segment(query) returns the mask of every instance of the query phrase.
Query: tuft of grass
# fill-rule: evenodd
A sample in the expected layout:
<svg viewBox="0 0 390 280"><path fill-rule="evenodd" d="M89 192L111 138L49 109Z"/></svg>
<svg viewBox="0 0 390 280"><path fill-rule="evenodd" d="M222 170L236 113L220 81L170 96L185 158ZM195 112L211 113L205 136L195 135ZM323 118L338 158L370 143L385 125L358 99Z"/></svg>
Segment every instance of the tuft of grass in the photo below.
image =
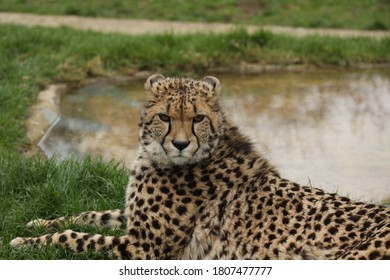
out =
<svg viewBox="0 0 390 280"><path fill-rule="evenodd" d="M95 17L134 18L160 19L182 21L228 22L257 24L262 25L266 24L318 28L339 28L385 30L390 30L390 2L386 0L361 0L353 2L349 1L330 0L316 1L298 0L294 1L288 0L269 1L263 0L231 0L197 1L167 0L163 1L155 0L143 1L129 0L125 1L121 0L86 0L82 1L72 0L65 1L55 0L37 0L33 1L19 0L2 0L0 11L7 11L63 15L71 15Z"/></svg>
<svg viewBox="0 0 390 280"><path fill-rule="evenodd" d="M382 206L389 207L390 209L390 200L388 201L387 201L381 204L384 205Z"/></svg>
<svg viewBox="0 0 390 280"><path fill-rule="evenodd" d="M8 244L12 238L19 236L37 236L45 233L45 229L29 229L25 226L28 221L38 218L52 218L77 214L83 211L92 210L104 210L124 207L125 188L128 180L128 172L122 164L104 163L100 160L94 160L87 158L81 161L74 159L59 162L55 159L43 161L37 157L27 158L10 154L7 156L3 155L0 159L0 191L1 195L0 202L0 211L4 214L0 216L0 234L3 244L0 250L0 259L38 259L101 258L102 254L86 254L74 256L57 248L14 250ZM90 229L79 227L75 230L89 232L94 232ZM104 234L118 235L118 232L106 230Z"/></svg>

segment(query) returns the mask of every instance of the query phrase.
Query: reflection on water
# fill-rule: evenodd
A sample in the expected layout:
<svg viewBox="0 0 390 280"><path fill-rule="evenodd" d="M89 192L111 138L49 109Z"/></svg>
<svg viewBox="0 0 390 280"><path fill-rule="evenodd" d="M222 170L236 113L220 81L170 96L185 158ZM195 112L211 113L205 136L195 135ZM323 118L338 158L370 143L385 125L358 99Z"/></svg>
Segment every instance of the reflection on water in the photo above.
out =
<svg viewBox="0 0 390 280"><path fill-rule="evenodd" d="M390 197L390 72L358 72L350 73L330 72L322 73L305 73L267 74L237 77L226 75L219 76L223 87L223 103L226 113L236 124L240 124L242 132L250 137L259 149L280 171L283 176L302 184L311 184L329 191L351 196L355 199L370 201L379 201ZM123 160L129 164L133 158L137 146L139 110L144 98L143 80L125 88L103 83L91 85L63 97L61 105L62 118L40 144L47 154L59 153L63 158L73 153L81 156L86 154L101 155L106 159Z"/></svg>

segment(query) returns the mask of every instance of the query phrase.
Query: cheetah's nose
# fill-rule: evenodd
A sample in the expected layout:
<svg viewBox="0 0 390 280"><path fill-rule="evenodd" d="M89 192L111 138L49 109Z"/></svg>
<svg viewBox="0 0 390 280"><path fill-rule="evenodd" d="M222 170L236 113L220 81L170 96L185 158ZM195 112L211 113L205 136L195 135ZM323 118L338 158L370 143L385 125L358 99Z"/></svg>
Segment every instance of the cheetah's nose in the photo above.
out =
<svg viewBox="0 0 390 280"><path fill-rule="evenodd" d="M180 151L184 150L190 143L190 141L183 141L177 140L173 140L172 143L176 148Z"/></svg>

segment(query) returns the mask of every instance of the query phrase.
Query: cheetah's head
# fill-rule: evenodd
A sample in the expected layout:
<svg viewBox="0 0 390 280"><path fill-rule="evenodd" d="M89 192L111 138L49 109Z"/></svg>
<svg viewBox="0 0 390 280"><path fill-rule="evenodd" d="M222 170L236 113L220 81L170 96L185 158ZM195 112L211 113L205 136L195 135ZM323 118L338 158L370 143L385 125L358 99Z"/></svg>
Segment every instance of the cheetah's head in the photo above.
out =
<svg viewBox="0 0 390 280"><path fill-rule="evenodd" d="M208 76L201 80L195 80L188 78L167 78L162 75L158 74L148 78L145 84L148 95L144 108L141 113L140 132L140 143L143 151L147 153L150 159L162 166L191 164L199 162L208 157L215 148L222 133L222 114L220 110L218 101L220 89L220 82L216 77Z"/></svg>

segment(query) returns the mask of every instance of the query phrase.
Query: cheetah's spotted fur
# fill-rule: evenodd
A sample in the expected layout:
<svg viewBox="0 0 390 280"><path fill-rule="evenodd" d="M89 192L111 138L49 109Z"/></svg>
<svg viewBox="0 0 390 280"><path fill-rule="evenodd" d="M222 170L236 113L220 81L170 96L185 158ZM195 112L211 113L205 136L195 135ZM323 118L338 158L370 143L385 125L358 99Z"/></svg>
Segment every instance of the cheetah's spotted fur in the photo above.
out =
<svg viewBox="0 0 390 280"><path fill-rule="evenodd" d="M390 209L374 205L358 202L314 188L299 185L282 178L274 168L252 148L250 141L241 135L237 128L229 122L219 106L220 82L214 77L205 77L202 81L185 78L166 78L161 75L153 75L144 83L149 95L141 115L139 154L132 167L132 175L128 186L125 210L118 210L98 212L91 211L69 218L31 221L29 225L41 224L47 227L55 226L70 220L78 224L92 224L109 227L120 227L126 230L126 234L120 237L95 235L68 230L33 238L16 238L10 242L15 246L24 246L36 243L43 244L58 244L78 252L89 250L111 250L118 258L143 259L390 259Z"/></svg>

